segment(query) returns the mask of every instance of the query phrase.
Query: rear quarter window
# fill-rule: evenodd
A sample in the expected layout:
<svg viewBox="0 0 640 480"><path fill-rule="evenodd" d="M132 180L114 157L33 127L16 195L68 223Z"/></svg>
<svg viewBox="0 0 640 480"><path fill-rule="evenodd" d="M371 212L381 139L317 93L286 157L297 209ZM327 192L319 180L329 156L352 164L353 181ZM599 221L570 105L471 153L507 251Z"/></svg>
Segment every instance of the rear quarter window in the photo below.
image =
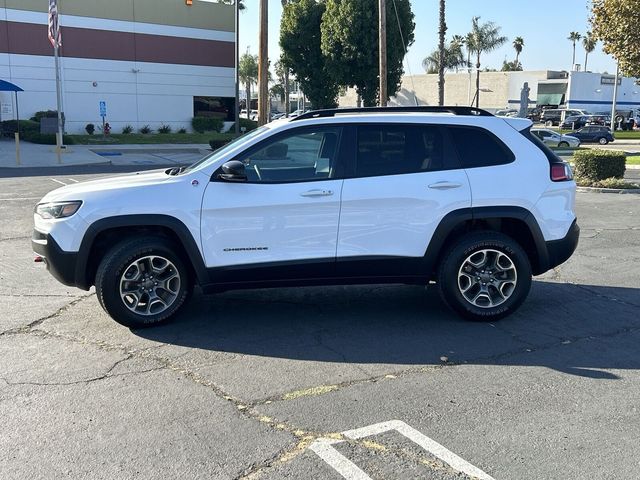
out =
<svg viewBox="0 0 640 480"><path fill-rule="evenodd" d="M492 133L482 128L476 127L451 126L449 128L451 137L460 159L461 164L463 168L473 168L500 165L511 163L515 160L515 156L509 148Z"/></svg>
<svg viewBox="0 0 640 480"><path fill-rule="evenodd" d="M550 164L555 163L560 163L563 161L544 143L528 128L520 132L524 137L531 141L539 150L543 152Z"/></svg>

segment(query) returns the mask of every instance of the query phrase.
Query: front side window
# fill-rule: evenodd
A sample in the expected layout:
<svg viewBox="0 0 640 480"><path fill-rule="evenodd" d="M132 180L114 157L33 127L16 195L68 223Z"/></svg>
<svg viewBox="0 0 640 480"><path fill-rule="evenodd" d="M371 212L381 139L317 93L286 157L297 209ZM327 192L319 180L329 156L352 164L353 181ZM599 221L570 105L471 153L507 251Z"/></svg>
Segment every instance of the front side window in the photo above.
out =
<svg viewBox="0 0 640 480"><path fill-rule="evenodd" d="M445 144L442 132L439 126L425 125L364 125L357 128L357 144L356 177L363 177L403 174L439 170L445 169Z"/></svg>
<svg viewBox="0 0 640 480"><path fill-rule="evenodd" d="M341 129L337 127L322 128L303 129L280 135L273 139L266 140L251 152L239 158L245 165L248 182L263 183L299 182L335 178Z"/></svg>

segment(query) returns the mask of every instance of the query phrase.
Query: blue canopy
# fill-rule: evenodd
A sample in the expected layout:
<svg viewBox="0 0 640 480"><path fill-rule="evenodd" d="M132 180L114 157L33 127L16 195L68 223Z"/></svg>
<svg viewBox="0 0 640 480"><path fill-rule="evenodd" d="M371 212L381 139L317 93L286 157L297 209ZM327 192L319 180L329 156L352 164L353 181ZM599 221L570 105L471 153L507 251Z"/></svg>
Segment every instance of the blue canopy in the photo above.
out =
<svg viewBox="0 0 640 480"><path fill-rule="evenodd" d="M24 90L16 85L6 81L2 80L0 80L0 91L23 92Z"/></svg>

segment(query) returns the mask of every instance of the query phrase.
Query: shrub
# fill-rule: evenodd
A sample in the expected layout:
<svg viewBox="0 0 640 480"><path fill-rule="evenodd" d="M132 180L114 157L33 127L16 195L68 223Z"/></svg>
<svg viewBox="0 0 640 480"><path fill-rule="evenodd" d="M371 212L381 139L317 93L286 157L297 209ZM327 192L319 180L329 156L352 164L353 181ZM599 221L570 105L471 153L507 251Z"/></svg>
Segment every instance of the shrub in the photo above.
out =
<svg viewBox="0 0 640 480"><path fill-rule="evenodd" d="M246 118L241 117L240 120L241 134L242 132L242 128L245 128L245 131L248 132L257 128L258 125L257 122ZM234 133L235 129L235 122L231 127L229 131Z"/></svg>
<svg viewBox="0 0 640 480"><path fill-rule="evenodd" d="M209 144L212 150L216 150L224 146L229 143L232 139L228 138L229 139L214 139L209 141Z"/></svg>
<svg viewBox="0 0 640 480"><path fill-rule="evenodd" d="M29 135L25 135L24 140L32 143L41 144L52 145L56 145L56 134L42 134L35 132L37 133L30 133ZM63 143L66 145L71 145L75 144L75 140L71 137L63 134Z"/></svg>
<svg viewBox="0 0 640 480"><path fill-rule="evenodd" d="M34 121L28 120L19 120L20 132L21 136L25 136L31 133L37 133L40 131L40 127L38 123ZM12 137L17 130L18 122L15 120L9 120L0 122L0 135L8 137Z"/></svg>
<svg viewBox="0 0 640 480"><path fill-rule="evenodd" d="M142 134L148 134L152 133L153 130L151 129L149 125L146 125L141 128L140 128L139 132Z"/></svg>
<svg viewBox="0 0 640 480"><path fill-rule="evenodd" d="M578 178L576 183L580 186L589 187L605 188L618 189L640 189L640 185L636 183L625 181L624 179L612 178L596 181L589 180L584 178Z"/></svg>
<svg viewBox="0 0 640 480"><path fill-rule="evenodd" d="M203 133L209 131L220 132L225 124L222 119L215 117L194 117L192 120L192 126L195 131L199 133Z"/></svg>
<svg viewBox="0 0 640 480"><path fill-rule="evenodd" d="M188 131L184 128L180 128L177 132L179 134L186 134L187 132Z"/></svg>
<svg viewBox="0 0 640 480"><path fill-rule="evenodd" d="M576 152L574 157L575 171L576 178L582 178L593 181L598 181L613 178L623 178L625 171L626 153L619 151L595 150L584 150Z"/></svg>
<svg viewBox="0 0 640 480"><path fill-rule="evenodd" d="M172 129L170 125L169 125L164 124L160 126L158 130L158 133L163 134L167 134L171 133Z"/></svg>
<svg viewBox="0 0 640 480"><path fill-rule="evenodd" d="M132 133L134 129L130 124L128 124L122 128L122 134L127 135Z"/></svg>
<svg viewBox="0 0 640 480"><path fill-rule="evenodd" d="M93 135L95 131L95 125L91 123L90 123L85 126L85 128L86 132L90 135Z"/></svg>
<svg viewBox="0 0 640 480"><path fill-rule="evenodd" d="M40 122L41 118L57 118L57 111L52 110L48 110L46 111L40 111L35 113L34 117L32 117L32 121ZM62 116L63 122L64 120L64 113L63 111Z"/></svg>

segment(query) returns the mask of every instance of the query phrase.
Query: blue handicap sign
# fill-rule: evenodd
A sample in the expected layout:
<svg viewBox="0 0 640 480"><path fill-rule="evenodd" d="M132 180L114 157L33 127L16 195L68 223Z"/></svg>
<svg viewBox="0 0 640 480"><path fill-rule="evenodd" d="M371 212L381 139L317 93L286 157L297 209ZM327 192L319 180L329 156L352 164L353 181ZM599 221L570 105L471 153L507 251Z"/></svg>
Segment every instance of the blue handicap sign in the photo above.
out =
<svg viewBox="0 0 640 480"><path fill-rule="evenodd" d="M99 104L100 112L100 116L105 117L107 113L106 101L100 101Z"/></svg>

